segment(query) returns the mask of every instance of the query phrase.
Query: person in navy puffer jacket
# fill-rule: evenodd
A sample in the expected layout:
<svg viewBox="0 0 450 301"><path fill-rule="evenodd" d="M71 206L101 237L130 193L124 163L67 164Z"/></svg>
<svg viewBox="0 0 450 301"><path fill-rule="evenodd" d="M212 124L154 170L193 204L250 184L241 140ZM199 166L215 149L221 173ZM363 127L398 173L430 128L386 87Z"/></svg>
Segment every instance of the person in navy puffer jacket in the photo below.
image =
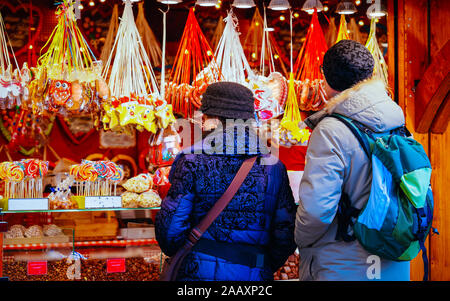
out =
<svg viewBox="0 0 450 301"><path fill-rule="evenodd" d="M273 275L295 251L294 230L296 208L285 166L278 160L269 164L274 159L256 136L254 129L247 127L241 136L236 126L227 126L225 119L237 119L248 120L254 118L253 92L240 84L228 82L218 82L210 85L203 96L201 110L208 120L217 121L218 127L211 133L207 133L204 140L178 154L172 166L169 177L171 187L158 212L155 222L156 238L163 252L168 256L173 256L185 242L192 227L196 226L226 190L243 162L249 156L259 156L242 185L228 205L211 225L190 253L184 260L178 273L177 281L273 281ZM231 152L229 146L234 146Z"/></svg>

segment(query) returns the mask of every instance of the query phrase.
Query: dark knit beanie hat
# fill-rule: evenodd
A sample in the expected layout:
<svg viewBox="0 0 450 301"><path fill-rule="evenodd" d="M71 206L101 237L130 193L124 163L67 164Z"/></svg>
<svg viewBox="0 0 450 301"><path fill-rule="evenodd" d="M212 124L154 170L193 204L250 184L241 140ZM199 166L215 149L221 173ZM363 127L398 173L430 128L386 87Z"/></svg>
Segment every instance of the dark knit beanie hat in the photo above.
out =
<svg viewBox="0 0 450 301"><path fill-rule="evenodd" d="M338 91L343 91L364 80L372 76L374 67L374 58L367 48L363 45L353 40L342 40L337 43L328 49L323 58L323 70L325 78L330 87Z"/></svg>
<svg viewBox="0 0 450 301"><path fill-rule="evenodd" d="M253 92L246 87L240 84L232 82L217 82L208 86L205 92L202 96L202 103L200 110L205 114L219 117L237 119L248 119L255 118L254 113L254 99Z"/></svg>

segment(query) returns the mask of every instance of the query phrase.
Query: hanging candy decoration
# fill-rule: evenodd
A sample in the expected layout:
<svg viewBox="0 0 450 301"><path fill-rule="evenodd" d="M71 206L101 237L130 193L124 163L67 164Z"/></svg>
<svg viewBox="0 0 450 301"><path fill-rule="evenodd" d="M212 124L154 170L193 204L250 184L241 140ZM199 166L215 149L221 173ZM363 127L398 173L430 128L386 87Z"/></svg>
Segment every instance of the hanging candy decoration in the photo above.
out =
<svg viewBox="0 0 450 301"><path fill-rule="evenodd" d="M384 59L383 54L379 46L376 36L376 18L371 18L370 32L367 41L365 45L372 54L374 58L375 62L374 67L374 77L381 79L385 84L386 87L388 87L388 76L387 65Z"/></svg>
<svg viewBox="0 0 450 301"><path fill-rule="evenodd" d="M299 109L298 104L294 83L294 76L291 72L289 80L289 90L286 105L285 112L281 121L280 126L280 144L287 146L294 145L308 141L310 134L307 128L300 128L299 125L302 120Z"/></svg>
<svg viewBox="0 0 450 301"><path fill-rule="evenodd" d="M348 30L347 25L346 19L344 14L341 14L339 28L337 36L335 43L337 43L342 40L347 39L347 40L350 39Z"/></svg>
<svg viewBox="0 0 450 301"><path fill-rule="evenodd" d="M42 49L47 51L38 59L38 64L35 70L35 78L30 84L30 95L33 105L33 111L37 114L44 114L50 112L62 115L99 112L103 101L108 98L109 90L104 80L101 76L101 61L96 61L95 57L79 29L76 22L73 0L64 0L57 6L56 15L58 22L46 44Z"/></svg>
<svg viewBox="0 0 450 301"><path fill-rule="evenodd" d="M138 5L138 12L136 20L136 26L138 30L141 35L143 45L149 56L152 66L160 66L162 61L162 51L158 41L155 36L146 19L143 6L144 2L140 2Z"/></svg>
<svg viewBox="0 0 450 301"><path fill-rule="evenodd" d="M113 10L110 23L104 44L102 48L102 52L101 53L100 58L102 62L106 62L107 61L112 50L114 41L116 36L119 24L118 4L114 4Z"/></svg>
<svg viewBox="0 0 450 301"><path fill-rule="evenodd" d="M176 121L172 113L172 106L161 99L152 66L146 51L140 34L136 26L134 19L131 0L125 0L125 6L112 51L103 71L103 76L108 79L108 85L111 91L111 97L103 106L105 112L102 121L106 130L110 130L124 132L131 132L134 127L140 131L146 129L155 134L158 128L165 128Z"/></svg>
<svg viewBox="0 0 450 301"><path fill-rule="evenodd" d="M312 15L311 22L306 37L305 41L299 53L294 70L298 70L295 79L295 88L297 96L299 100L299 108L303 111L320 111L327 102L323 88L323 75L321 71L321 66L323 61L323 57L328 48L318 18L316 9Z"/></svg>
<svg viewBox="0 0 450 301"><path fill-rule="evenodd" d="M355 18L351 18L350 21L348 28L349 30L349 38L362 44L364 44L360 30L355 20Z"/></svg>
<svg viewBox="0 0 450 301"><path fill-rule="evenodd" d="M11 48L11 53L8 49L8 43L11 44L8 36L6 32L6 29L2 15L0 13L0 108L3 109L7 108L11 109L15 106L22 106L20 105L28 106L29 94L28 88L27 86L31 79L31 74L26 61L20 71L12 47ZM11 56L15 62L11 63L10 56ZM15 64L15 69L13 72L13 63Z"/></svg>
<svg viewBox="0 0 450 301"><path fill-rule="evenodd" d="M286 101L288 88L286 80L281 73L275 71L275 67L273 63L273 52L269 51L269 68L270 72L269 76L265 76L263 67L265 60L263 55L261 55L261 63L262 67L258 75L252 70L248 62L242 45L239 38L238 25L238 20L231 9L224 20L226 24L221 38L218 44L215 54L217 64L221 71L222 76L221 80L226 81L236 82L248 87L254 94L255 115L256 119L259 123L278 117L283 113L284 106ZM265 47L272 49L267 35L261 35L262 40L261 53L265 53ZM261 22L261 27L266 34L266 20Z"/></svg>
<svg viewBox="0 0 450 301"><path fill-rule="evenodd" d="M215 56L218 68L221 70L221 80L234 82L246 85L251 78L255 78L255 75L248 62L241 44L239 36L240 34L237 29L238 27L238 20L231 9L224 20L225 26L222 36L215 51Z"/></svg>
<svg viewBox="0 0 450 301"><path fill-rule="evenodd" d="M201 95L205 92L208 85L219 80L220 76L220 70L215 62L214 54L195 17L194 8L191 8L189 12L184 30L174 63L169 82L165 85L165 98L168 103L173 105L174 112L186 118L192 118L195 110L201 106Z"/></svg>
<svg viewBox="0 0 450 301"><path fill-rule="evenodd" d="M335 21L335 17L331 17L330 20L328 28L325 34L325 39L327 43L328 47L330 47L335 44L336 39L337 35L337 30Z"/></svg>
<svg viewBox="0 0 450 301"><path fill-rule="evenodd" d="M211 48L215 50L221 37L223 33L224 27L224 25L223 16L220 16L216 27L212 37L211 40Z"/></svg>
<svg viewBox="0 0 450 301"><path fill-rule="evenodd" d="M243 48L250 65L254 68L259 65L260 69L260 73L264 74L265 65L269 67L269 72L275 72L275 60L281 68L285 76L287 76L288 72L283 61L282 53L277 45L276 41L271 33L267 28L267 22L265 13L263 18L259 12L259 8L256 8L243 44Z"/></svg>

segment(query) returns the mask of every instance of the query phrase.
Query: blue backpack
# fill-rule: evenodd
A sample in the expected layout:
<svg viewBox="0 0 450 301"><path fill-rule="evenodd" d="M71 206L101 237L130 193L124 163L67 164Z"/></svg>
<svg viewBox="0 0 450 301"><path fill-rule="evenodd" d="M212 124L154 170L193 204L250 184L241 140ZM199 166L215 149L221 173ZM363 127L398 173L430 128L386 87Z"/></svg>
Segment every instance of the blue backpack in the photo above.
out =
<svg viewBox="0 0 450 301"><path fill-rule="evenodd" d="M382 258L395 261L409 261L415 258L421 250L424 263L424 280L428 280L428 261L426 249L424 244L432 225L434 201L430 183L432 168L429 160L421 144L409 137L410 133L403 127L393 130L387 135L381 137L360 123L337 113L330 116L337 118L347 126L357 138L372 164L372 179L370 195L367 204L361 209L353 208L347 195L342 195L337 212L338 228L336 239L347 241L357 240L369 253L377 255ZM353 230L353 234L349 235L349 226Z"/></svg>

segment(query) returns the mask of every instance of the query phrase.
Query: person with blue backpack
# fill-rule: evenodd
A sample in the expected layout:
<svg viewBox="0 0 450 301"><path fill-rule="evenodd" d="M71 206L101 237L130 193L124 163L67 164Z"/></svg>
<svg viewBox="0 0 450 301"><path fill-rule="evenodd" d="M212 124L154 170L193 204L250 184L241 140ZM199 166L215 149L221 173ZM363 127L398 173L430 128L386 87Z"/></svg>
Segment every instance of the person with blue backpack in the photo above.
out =
<svg viewBox="0 0 450 301"><path fill-rule="evenodd" d="M389 97L385 83L374 75L374 59L366 47L356 41L342 40L331 47L324 55L322 70L325 80L325 90L329 99L325 108L305 119L304 124L312 129L306 157L306 164L299 191L299 205L297 210L295 226L295 239L300 255L299 280L364 281L368 280L410 281L410 261L422 251L424 263L424 279L428 278L427 268L428 262L424 242L431 228L433 213L433 197L430 185L431 165L422 146L413 139L405 127L405 119L402 109Z"/></svg>

